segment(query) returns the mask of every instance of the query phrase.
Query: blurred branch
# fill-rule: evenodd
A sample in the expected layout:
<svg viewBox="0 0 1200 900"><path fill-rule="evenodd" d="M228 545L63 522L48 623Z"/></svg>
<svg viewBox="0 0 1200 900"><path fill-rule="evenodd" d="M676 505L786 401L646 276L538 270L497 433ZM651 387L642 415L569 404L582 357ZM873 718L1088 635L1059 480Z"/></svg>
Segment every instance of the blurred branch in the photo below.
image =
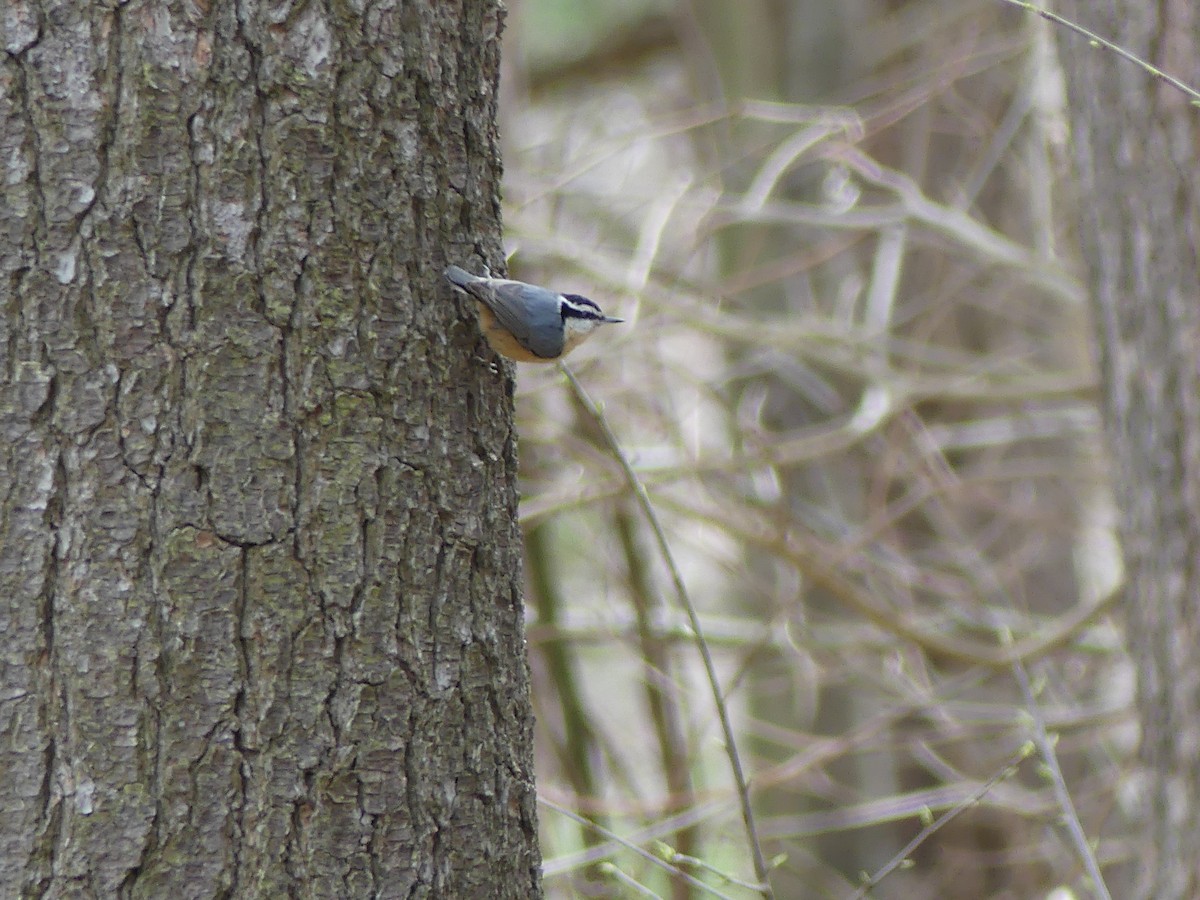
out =
<svg viewBox="0 0 1200 900"><path fill-rule="evenodd" d="M661 639L654 627L654 613L659 611L659 601L637 539L637 524L633 514L622 505L615 514L615 526L620 538L629 573L630 593L636 615L636 632L645 670L645 697L659 746L660 761L673 808L686 808L695 801L683 717L672 676L674 670L672 644ZM686 828L677 833L676 844L680 854L689 855L697 851L698 836L694 828Z"/></svg>
<svg viewBox="0 0 1200 900"><path fill-rule="evenodd" d="M745 473L766 467L787 467L815 461L849 451L889 421L901 399L889 391L865 392L859 410L830 425L815 426L794 437L760 440L757 446L714 458L674 458L636 467L640 479L650 488L708 475ZM1099 425L1094 407L1081 405L978 419L970 422L927 425L925 434L929 447L943 453L1023 441L1060 439L1070 437L1095 437ZM565 511L623 495L627 490L626 482L597 473L588 488L566 487L557 492L548 487L522 505L521 518L526 525ZM943 399L983 399L984 394L955 390L951 383L939 397ZM1039 380L1031 378L1026 384L1031 393ZM1008 392L1000 392L990 399L1005 400ZM1024 472L1011 477L1031 478L1034 473ZM910 396L911 402L934 397ZM1066 394L1070 385L1059 385Z"/></svg>
<svg viewBox="0 0 1200 900"><path fill-rule="evenodd" d="M781 558L793 562L806 577L877 627L913 643L927 653L965 663L995 668L1007 668L1015 662L1037 659L1075 639L1080 628L1109 608L1120 596L1117 587L1094 602L1077 604L1069 613L1040 624L1029 635L1009 642L997 631L995 645L958 638L943 634L944 622L931 622L927 628L913 620L903 610L883 608L876 600L872 592L842 573L841 567L848 564L848 553L790 529L782 533L760 521L746 521L744 509L736 510L726 507L719 512L704 510L695 504L664 496L658 500L660 505L695 519L717 524L751 544L760 546ZM743 516L740 521L734 518L735 511Z"/></svg>
<svg viewBox="0 0 1200 900"><path fill-rule="evenodd" d="M965 211L930 200L909 176L883 166L854 147L847 145L837 151L836 159L873 186L886 189L900 200L895 204L829 209L798 201L771 200L749 210L741 201L718 203L714 209L712 224L713 228L748 222L781 225L803 225L833 230L875 231L909 222L917 224L975 254L985 263L996 265L1074 305L1082 304L1085 298L1082 284L1056 264L976 220Z"/></svg>
<svg viewBox="0 0 1200 900"><path fill-rule="evenodd" d="M575 662L568 642L558 636L539 645L555 689L562 720L563 737L561 742L555 742L561 766L577 795L584 797L600 796L600 792L592 762L596 755L596 740L583 696L578 685ZM549 546L551 537L545 523L525 529L526 569L537 611L537 623L552 634L557 632L563 612L563 601L550 565L555 556ZM595 841L595 831L585 830L583 840L589 844Z"/></svg>
<svg viewBox="0 0 1200 900"><path fill-rule="evenodd" d="M774 900L767 867L758 838L748 784L742 766L735 735L710 650L705 639L700 620L672 553L664 531L647 493L601 411L566 364L559 362L559 368L567 378L575 396L600 428L613 454L623 470L631 488L650 525L672 578L678 599L687 614L712 692L726 745L726 750L738 795L760 893L768 900Z"/></svg>

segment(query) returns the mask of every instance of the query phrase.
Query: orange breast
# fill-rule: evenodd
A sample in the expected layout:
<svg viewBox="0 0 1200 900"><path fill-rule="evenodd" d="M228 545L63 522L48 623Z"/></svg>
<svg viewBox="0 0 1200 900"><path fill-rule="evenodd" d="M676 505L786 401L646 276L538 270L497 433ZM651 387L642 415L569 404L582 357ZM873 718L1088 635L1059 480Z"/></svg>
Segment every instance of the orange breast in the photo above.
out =
<svg viewBox="0 0 1200 900"><path fill-rule="evenodd" d="M549 363L555 360L537 356L523 346L498 322L490 309L484 304L477 302L481 330L491 346L497 353L515 361L526 362Z"/></svg>

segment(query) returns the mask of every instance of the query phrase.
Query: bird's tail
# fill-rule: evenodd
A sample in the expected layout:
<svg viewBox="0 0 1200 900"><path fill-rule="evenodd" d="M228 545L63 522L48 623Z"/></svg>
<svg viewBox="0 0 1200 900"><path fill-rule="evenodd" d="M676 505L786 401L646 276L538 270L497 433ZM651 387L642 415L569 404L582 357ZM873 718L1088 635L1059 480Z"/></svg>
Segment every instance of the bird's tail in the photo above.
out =
<svg viewBox="0 0 1200 900"><path fill-rule="evenodd" d="M464 289L467 285L480 280L477 276L472 275L461 268L452 264L444 272L444 277L454 285Z"/></svg>

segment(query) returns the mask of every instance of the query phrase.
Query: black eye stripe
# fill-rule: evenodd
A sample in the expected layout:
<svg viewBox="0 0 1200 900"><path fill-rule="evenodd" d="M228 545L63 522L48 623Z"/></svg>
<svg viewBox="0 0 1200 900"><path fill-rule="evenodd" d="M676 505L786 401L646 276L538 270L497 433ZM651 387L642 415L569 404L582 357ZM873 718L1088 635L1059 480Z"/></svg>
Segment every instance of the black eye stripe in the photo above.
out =
<svg viewBox="0 0 1200 900"><path fill-rule="evenodd" d="M560 314L563 319L572 318L590 320L603 319L604 315L596 303L585 297L578 295L563 295L565 302L560 305Z"/></svg>
<svg viewBox="0 0 1200 900"><path fill-rule="evenodd" d="M564 304L561 309L561 315L563 319L569 318L586 319L590 320L604 317L600 312L584 308L578 308Z"/></svg>

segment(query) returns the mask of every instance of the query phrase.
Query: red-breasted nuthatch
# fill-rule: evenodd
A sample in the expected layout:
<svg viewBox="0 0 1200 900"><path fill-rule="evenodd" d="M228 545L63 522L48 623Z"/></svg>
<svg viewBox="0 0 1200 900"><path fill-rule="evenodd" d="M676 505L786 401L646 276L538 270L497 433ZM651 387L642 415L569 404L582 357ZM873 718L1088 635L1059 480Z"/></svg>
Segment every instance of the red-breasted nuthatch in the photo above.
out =
<svg viewBox="0 0 1200 900"><path fill-rule="evenodd" d="M481 329L494 350L505 357L522 362L552 362L563 357L582 342L599 326L606 323L621 323L622 319L606 316L594 302L580 295L557 293L547 289L517 281L475 276L452 264L443 275L457 290L475 300L478 306Z"/></svg>

